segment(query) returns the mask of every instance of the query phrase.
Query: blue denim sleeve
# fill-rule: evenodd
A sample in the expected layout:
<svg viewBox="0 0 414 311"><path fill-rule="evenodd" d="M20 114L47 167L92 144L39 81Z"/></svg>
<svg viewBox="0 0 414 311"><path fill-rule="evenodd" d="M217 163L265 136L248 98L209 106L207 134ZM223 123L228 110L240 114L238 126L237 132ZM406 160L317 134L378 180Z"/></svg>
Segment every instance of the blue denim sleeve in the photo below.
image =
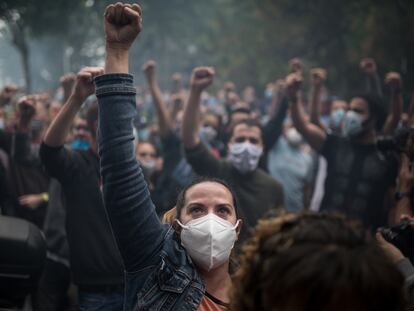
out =
<svg viewBox="0 0 414 311"><path fill-rule="evenodd" d="M133 142L133 130L132 121L136 114L135 91L133 84L133 76L126 74L108 74L96 78L95 82L99 108L99 130L98 135L100 162L105 206L127 271L136 271L156 263L159 258L158 254L162 246L166 229L160 222L150 197L149 191L138 162L135 157Z"/></svg>

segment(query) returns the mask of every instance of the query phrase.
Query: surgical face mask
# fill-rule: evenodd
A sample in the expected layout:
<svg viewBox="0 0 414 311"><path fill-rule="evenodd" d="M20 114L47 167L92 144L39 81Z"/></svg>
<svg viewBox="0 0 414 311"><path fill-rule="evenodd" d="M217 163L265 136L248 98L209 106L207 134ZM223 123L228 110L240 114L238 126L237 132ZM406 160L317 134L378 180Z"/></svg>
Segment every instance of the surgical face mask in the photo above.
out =
<svg viewBox="0 0 414 311"><path fill-rule="evenodd" d="M217 132L213 127L209 126L205 126L200 129L200 133L199 133L201 138L206 140L208 142L212 142L217 136Z"/></svg>
<svg viewBox="0 0 414 311"><path fill-rule="evenodd" d="M340 128L345 117L346 113L344 109L340 108L341 109L337 109L331 114L330 121L331 128L336 129Z"/></svg>
<svg viewBox="0 0 414 311"><path fill-rule="evenodd" d="M289 128L286 133L286 139L291 145L295 147L299 146L302 142L303 140L301 134L294 128Z"/></svg>
<svg viewBox="0 0 414 311"><path fill-rule="evenodd" d="M143 172L145 176L150 176L155 172L156 168L156 161L154 160L142 160L140 162Z"/></svg>
<svg viewBox="0 0 414 311"><path fill-rule="evenodd" d="M271 89L266 89L264 93L265 98L268 99L272 99L273 95L273 90Z"/></svg>
<svg viewBox="0 0 414 311"><path fill-rule="evenodd" d="M71 144L71 148L74 150L88 150L90 146L90 142L82 139L75 139Z"/></svg>
<svg viewBox="0 0 414 311"><path fill-rule="evenodd" d="M364 117L357 113L353 111L348 111L344 120L344 134L348 137L352 138L357 136L361 134L364 130L363 125L364 121Z"/></svg>
<svg viewBox="0 0 414 311"><path fill-rule="evenodd" d="M209 271L223 264L228 261L234 244L237 239L237 234L236 229L240 221L237 221L236 226L212 213L210 213L205 216L190 221L185 225L178 221L178 224L182 227L181 236L181 244L187 251L189 255L196 265L206 271Z"/></svg>
<svg viewBox="0 0 414 311"><path fill-rule="evenodd" d="M229 161L239 172L243 174L254 171L258 166L259 161L263 151L261 148L247 141L242 143L235 143L230 146Z"/></svg>

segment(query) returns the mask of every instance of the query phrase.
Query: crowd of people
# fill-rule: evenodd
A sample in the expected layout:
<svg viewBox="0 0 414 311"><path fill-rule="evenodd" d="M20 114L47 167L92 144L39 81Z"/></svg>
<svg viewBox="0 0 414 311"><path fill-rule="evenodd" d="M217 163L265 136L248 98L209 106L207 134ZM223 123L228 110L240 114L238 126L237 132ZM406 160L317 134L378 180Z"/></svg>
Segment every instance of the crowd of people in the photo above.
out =
<svg viewBox="0 0 414 311"><path fill-rule="evenodd" d="M15 85L5 85L0 94L0 217L14 217L30 222L43 232L47 250L40 278L26 301L27 310L292 310L414 310L414 269L411 263L409 245L394 243L392 238L407 241L412 234L414 171L414 97L406 106L403 97L403 82L400 73L390 71L382 80L374 59L364 58L359 65L361 81L359 90L350 90L348 98L340 98L325 85L329 74L322 68L314 68L308 73L300 58L290 59L284 76L266 85L263 95L257 95L252 85L239 90L231 81L210 88L221 68L195 67L187 84L178 73L172 76L170 90L161 90L157 78L157 63L151 59L141 67L148 84L137 86L129 72L129 50L141 30L143 13L139 5L117 3L107 7L104 19L106 50L105 68L88 67L61 77L59 90L26 95ZM12 307L5 297L1 297L0 306ZM0 283L8 280L0 274ZM408 224L402 230L401 221Z"/></svg>

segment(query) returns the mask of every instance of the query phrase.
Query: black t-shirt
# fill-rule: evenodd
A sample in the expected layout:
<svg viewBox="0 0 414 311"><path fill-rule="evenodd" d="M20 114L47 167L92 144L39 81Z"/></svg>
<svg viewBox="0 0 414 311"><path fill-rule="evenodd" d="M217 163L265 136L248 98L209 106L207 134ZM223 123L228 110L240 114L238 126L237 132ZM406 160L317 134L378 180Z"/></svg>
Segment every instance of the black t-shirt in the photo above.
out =
<svg viewBox="0 0 414 311"><path fill-rule="evenodd" d="M368 228L374 229L387 224L387 219L389 211L385 207L385 196L388 192L389 188L395 184L398 168L398 161L394 155L379 152L375 144L367 145L356 144L346 138L333 135L328 135L325 143L322 149L321 153L326 159L328 164L327 173L327 177L325 183L325 193L320 210L341 212L349 217L360 220Z"/></svg>
<svg viewBox="0 0 414 311"><path fill-rule="evenodd" d="M52 148L42 143L40 150L40 155L42 162L50 176L56 178L61 184L65 199L66 215L66 230L70 251L70 262L75 284L85 286L108 285L119 285L123 283L123 266L121 257L114 238L112 234L112 230L106 213L100 188L101 183L100 179L99 160L97 154L90 150L86 151L73 151L62 147Z"/></svg>

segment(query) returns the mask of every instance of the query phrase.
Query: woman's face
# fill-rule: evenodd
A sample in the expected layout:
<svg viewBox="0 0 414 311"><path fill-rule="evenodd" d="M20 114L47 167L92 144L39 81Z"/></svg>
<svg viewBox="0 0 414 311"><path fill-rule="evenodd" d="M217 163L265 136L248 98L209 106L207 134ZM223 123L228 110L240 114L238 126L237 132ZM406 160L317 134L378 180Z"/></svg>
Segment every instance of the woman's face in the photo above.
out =
<svg viewBox="0 0 414 311"><path fill-rule="evenodd" d="M222 218L235 225L237 221L236 211L234 206L232 193L222 184L214 182L203 182L196 185L187 190L185 198L185 204L181 212L180 221L183 225L194 219L202 217L210 213Z"/></svg>

